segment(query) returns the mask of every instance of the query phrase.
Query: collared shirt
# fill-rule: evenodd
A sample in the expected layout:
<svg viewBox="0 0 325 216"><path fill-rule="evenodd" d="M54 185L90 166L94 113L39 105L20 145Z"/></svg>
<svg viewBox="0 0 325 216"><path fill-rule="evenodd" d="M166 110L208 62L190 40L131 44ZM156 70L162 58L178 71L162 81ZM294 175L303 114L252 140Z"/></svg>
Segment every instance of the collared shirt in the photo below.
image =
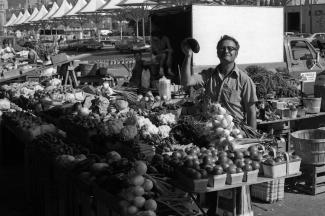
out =
<svg viewBox="0 0 325 216"><path fill-rule="evenodd" d="M218 67L214 68L210 68L201 72L201 78L197 79L197 83L205 88L205 92L208 98L213 102L218 102L230 112L230 114L235 116L242 120L246 118L245 114L249 106L253 103L257 102L256 89L255 84L247 74L236 66L225 78L221 79Z"/></svg>

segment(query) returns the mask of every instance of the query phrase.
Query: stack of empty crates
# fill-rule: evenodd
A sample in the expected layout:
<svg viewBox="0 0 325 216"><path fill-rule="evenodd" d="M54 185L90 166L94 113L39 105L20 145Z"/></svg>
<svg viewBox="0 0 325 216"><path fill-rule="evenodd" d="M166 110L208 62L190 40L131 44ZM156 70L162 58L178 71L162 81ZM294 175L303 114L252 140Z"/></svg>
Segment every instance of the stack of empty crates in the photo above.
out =
<svg viewBox="0 0 325 216"><path fill-rule="evenodd" d="M285 199L284 198L284 187L285 179L277 179L270 182L268 182L257 184L251 186L251 196L256 199L266 202L271 203Z"/></svg>

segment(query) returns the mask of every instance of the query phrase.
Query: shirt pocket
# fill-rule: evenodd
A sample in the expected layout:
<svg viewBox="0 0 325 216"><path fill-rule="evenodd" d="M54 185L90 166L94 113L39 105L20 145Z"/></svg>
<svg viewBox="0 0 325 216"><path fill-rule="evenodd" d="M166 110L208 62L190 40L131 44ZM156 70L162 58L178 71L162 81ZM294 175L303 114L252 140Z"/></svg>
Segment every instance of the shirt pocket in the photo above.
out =
<svg viewBox="0 0 325 216"><path fill-rule="evenodd" d="M241 99L240 91L239 91L235 89L231 89L230 98L230 102L233 103L240 103Z"/></svg>

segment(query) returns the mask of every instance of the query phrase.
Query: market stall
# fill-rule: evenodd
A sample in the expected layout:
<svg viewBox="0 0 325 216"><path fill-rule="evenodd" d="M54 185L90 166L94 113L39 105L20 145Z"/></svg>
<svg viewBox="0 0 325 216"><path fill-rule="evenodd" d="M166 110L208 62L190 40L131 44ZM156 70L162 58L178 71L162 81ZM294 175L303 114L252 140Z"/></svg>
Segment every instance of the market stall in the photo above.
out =
<svg viewBox="0 0 325 216"><path fill-rule="evenodd" d="M100 215L115 215L112 213L127 215L164 215L164 211L180 215L192 215L199 212L205 214L201 207L207 205L196 200L196 193L200 194L275 181L300 175L300 157L276 150L277 144L272 137L266 137L233 118L220 104L210 104L204 107L200 102L201 95L197 92L197 97L173 99L170 87L161 89L157 93L149 91L142 93L136 88L111 86L105 81L101 86L78 89L62 85L61 79L52 79L44 86L37 82L15 83L1 86L3 98L1 102L3 134L20 134L19 138L25 149L25 177L30 196L35 205L41 205L39 215L47 212L56 215L73 215L80 211L84 213L93 211ZM235 194L233 200L234 206L226 211L252 213L249 196L246 204L238 209ZM1 142L3 146L10 145L5 135ZM168 81L162 79L159 86L170 85ZM185 196L186 192L193 195Z"/></svg>

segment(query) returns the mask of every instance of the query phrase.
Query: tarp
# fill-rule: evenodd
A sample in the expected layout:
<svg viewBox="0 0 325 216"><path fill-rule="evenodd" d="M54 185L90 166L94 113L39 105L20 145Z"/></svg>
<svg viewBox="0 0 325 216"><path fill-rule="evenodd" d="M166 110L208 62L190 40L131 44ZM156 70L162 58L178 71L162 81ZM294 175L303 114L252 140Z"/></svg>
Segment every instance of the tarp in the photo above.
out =
<svg viewBox="0 0 325 216"><path fill-rule="evenodd" d="M22 12L20 12L16 20L9 25L12 26L16 24L23 16Z"/></svg>
<svg viewBox="0 0 325 216"><path fill-rule="evenodd" d="M61 5L59 9L55 12L51 18L59 18L66 14L66 13L72 9L72 8L71 4L66 1L68 0L64 0Z"/></svg>
<svg viewBox="0 0 325 216"><path fill-rule="evenodd" d="M75 14L81 10L81 9L87 5L87 4L86 0L78 0L74 7L64 16L70 16L77 15Z"/></svg>
<svg viewBox="0 0 325 216"><path fill-rule="evenodd" d="M17 18L15 14L13 13L11 17L8 22L3 26L6 27L7 27L11 25L11 23L15 22L15 21Z"/></svg>
<svg viewBox="0 0 325 216"><path fill-rule="evenodd" d="M23 16L20 20L15 23L15 25L19 25L23 23L30 17L30 12L29 14L28 9L26 9Z"/></svg>
<svg viewBox="0 0 325 216"><path fill-rule="evenodd" d="M42 6L38 13L33 19L29 20L29 22L35 22L41 20L47 13L48 15L48 10L46 9L44 5L42 5Z"/></svg>
<svg viewBox="0 0 325 216"><path fill-rule="evenodd" d="M90 0L87 5L78 12L79 13L93 13L95 12L100 8L106 4L106 1L102 0Z"/></svg>
<svg viewBox="0 0 325 216"><path fill-rule="evenodd" d="M44 21L49 20L52 16L53 15L54 15L59 8L59 7L56 2L54 2L51 9L50 10L40 21Z"/></svg>
<svg viewBox="0 0 325 216"><path fill-rule="evenodd" d="M32 13L28 19L27 20L26 19L24 23L26 24L27 23L34 18L35 18L38 13L39 12L37 8L34 8L33 12Z"/></svg>
<svg viewBox="0 0 325 216"><path fill-rule="evenodd" d="M156 2L148 0L125 0L123 1L119 4L117 5L122 6L141 6L154 5L158 4Z"/></svg>
<svg viewBox="0 0 325 216"><path fill-rule="evenodd" d="M98 10L106 10L104 11L115 10L123 8L117 5L119 4L123 1L121 0L111 0L101 8Z"/></svg>

